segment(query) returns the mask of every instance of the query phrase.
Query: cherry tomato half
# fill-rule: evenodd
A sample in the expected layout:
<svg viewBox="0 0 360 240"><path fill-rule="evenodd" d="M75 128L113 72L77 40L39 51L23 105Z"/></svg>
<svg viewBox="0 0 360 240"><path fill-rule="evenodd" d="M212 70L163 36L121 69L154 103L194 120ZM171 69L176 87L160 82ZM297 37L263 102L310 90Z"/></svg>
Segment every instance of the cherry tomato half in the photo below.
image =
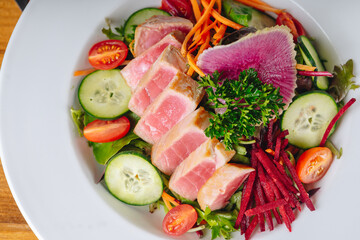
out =
<svg viewBox="0 0 360 240"><path fill-rule="evenodd" d="M332 152L329 148L323 147L316 147L308 150L303 153L298 160L296 170L300 180L304 183L312 183L317 181L321 179L325 174L329 168L332 162L333 158Z"/></svg>
<svg viewBox="0 0 360 240"><path fill-rule="evenodd" d="M108 120L96 120L90 123L86 126L85 127L83 132L86 139L92 142L102 143L114 141L119 139L125 136L128 132L130 128L130 124L129 120L125 117L124 116L120 118L119 119L107 121Z"/></svg>
<svg viewBox="0 0 360 240"><path fill-rule="evenodd" d="M198 215L197 214L196 210L191 205L185 204L181 204L171 209L166 215L164 219L162 224L164 232L170 235L175 236L179 236L185 233L190 229L193 227L197 220Z"/></svg>
<svg viewBox="0 0 360 240"><path fill-rule="evenodd" d="M162 0L162 4L161 9L168 12L169 13L174 16L177 16L187 18L187 19L194 20L193 9L192 11L192 6L189 0Z"/></svg>
<svg viewBox="0 0 360 240"><path fill-rule="evenodd" d="M106 70L115 68L121 64L125 60L127 56L128 50L127 46L122 41L118 40L106 40L97 43L93 45L89 52L88 57L90 63L93 67L97 69Z"/></svg>
<svg viewBox="0 0 360 240"><path fill-rule="evenodd" d="M297 41L298 36L304 35L306 34L305 30L300 22L296 19L290 14L286 12L281 12L278 16L276 20L276 24L279 25L284 25L288 27L289 27L294 39L294 42L298 42Z"/></svg>

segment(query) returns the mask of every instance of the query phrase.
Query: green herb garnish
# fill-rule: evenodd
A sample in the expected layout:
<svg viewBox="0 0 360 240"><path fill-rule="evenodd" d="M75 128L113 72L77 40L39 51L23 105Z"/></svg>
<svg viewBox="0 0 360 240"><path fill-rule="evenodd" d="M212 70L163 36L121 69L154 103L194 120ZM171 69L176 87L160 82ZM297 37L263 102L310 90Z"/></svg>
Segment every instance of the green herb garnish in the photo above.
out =
<svg viewBox="0 0 360 240"><path fill-rule="evenodd" d="M213 117L210 121L210 125L205 131L206 136L211 137L215 137L222 140L228 149L232 149L234 144L239 144L240 139L244 137L248 138L254 135L256 126L262 124L266 125L274 116L278 118L279 111L285 105L282 101L282 97L279 92L280 88L276 88L271 84L265 84L261 82L256 71L251 68L240 73L238 80L227 79L223 80L220 79L220 75L217 71L211 75L200 78L199 85L205 88L208 96L207 107L211 109L222 109L223 114L210 112Z"/></svg>
<svg viewBox="0 0 360 240"><path fill-rule="evenodd" d="M124 36L124 26L117 27L113 28L115 29L115 34L112 30L111 25L111 21L109 19L105 19L106 23L108 27L108 29L104 28L102 29L102 33L106 35L108 37L106 38L112 39L124 41L125 37Z"/></svg>
<svg viewBox="0 0 360 240"><path fill-rule="evenodd" d="M354 83L356 82L352 80L355 76L353 72L353 60L351 59L344 64L345 65L335 66L333 71L334 73L334 78L333 78L330 86L329 89L330 94L334 97L337 102L340 102L347 94L351 89L356 89L360 87L360 86Z"/></svg>

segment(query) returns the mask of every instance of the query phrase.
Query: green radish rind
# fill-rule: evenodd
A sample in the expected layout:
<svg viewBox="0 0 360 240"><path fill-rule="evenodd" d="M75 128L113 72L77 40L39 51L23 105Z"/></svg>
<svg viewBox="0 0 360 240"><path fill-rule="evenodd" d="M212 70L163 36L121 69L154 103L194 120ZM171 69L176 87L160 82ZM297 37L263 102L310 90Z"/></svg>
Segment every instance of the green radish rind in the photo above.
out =
<svg viewBox="0 0 360 240"><path fill-rule="evenodd" d="M156 8L144 8L135 12L131 15L130 16L125 23L124 28L124 32L125 40L127 44L131 43L134 40L135 28L139 25L143 23L148 19L153 16L158 15L162 15L169 16L171 15L167 12L163 10Z"/></svg>
<svg viewBox="0 0 360 240"><path fill-rule="evenodd" d="M110 193L119 200L130 205L139 205L137 206L146 205L155 202L161 197L163 190L163 181L158 171L145 156L138 152L134 151L125 151L117 154L110 160L106 168L104 178L105 182Z"/></svg>
<svg viewBox="0 0 360 240"><path fill-rule="evenodd" d="M116 119L128 111L128 104L131 97L131 90L122 76L119 69L113 69L111 70L98 70L86 76L82 81L78 89L78 98L81 106L88 114L96 118L107 120Z"/></svg>
<svg viewBox="0 0 360 240"><path fill-rule="evenodd" d="M305 36L299 36L298 38L299 48L304 60L307 65L311 66L316 67L318 71L325 71L324 65L319 57L317 52L313 45L311 43L309 39ZM318 89L323 90L327 90L329 87L329 82L328 77L322 76L314 76L313 79L315 85Z"/></svg>
<svg viewBox="0 0 360 240"><path fill-rule="evenodd" d="M338 107L333 97L326 92L319 90L314 90L297 96L293 102L289 106L282 116L281 123L281 129L289 131L288 139L290 144L303 149L307 149L318 146L329 124L338 111ZM333 132L336 126L332 130Z"/></svg>

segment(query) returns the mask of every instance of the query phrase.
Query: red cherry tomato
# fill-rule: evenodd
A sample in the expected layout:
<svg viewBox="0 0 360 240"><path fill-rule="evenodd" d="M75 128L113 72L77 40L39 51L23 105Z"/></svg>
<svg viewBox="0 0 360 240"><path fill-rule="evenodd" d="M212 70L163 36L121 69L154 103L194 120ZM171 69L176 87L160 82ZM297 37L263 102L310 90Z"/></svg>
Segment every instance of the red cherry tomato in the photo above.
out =
<svg viewBox="0 0 360 240"><path fill-rule="evenodd" d="M130 128L130 124L129 120L125 117L121 117L121 118L114 120L106 121L108 120L96 120L90 123L86 126L85 127L83 132L86 139L92 142L102 143L114 141L119 139L125 136L128 132Z"/></svg>
<svg viewBox="0 0 360 240"><path fill-rule="evenodd" d="M195 209L191 205L185 204L181 204L171 209L166 215L164 219L162 224L164 232L170 235L175 236L179 236L185 233L190 229L193 227L197 220L197 213Z"/></svg>
<svg viewBox="0 0 360 240"><path fill-rule="evenodd" d="M194 20L194 17L191 2L188 0L162 0L162 4L161 9L168 12L169 13L174 16L177 16L186 18L192 20Z"/></svg>
<svg viewBox="0 0 360 240"><path fill-rule="evenodd" d="M329 168L332 162L333 158L332 152L329 148L323 147L316 147L308 150L303 153L298 160L296 170L300 180L304 183L312 183L317 181L321 179L325 174Z"/></svg>
<svg viewBox="0 0 360 240"><path fill-rule="evenodd" d="M305 30L300 22L296 19L290 14L286 12L281 12L278 16L276 20L276 24L279 25L284 25L288 27L289 27L293 36L295 42L297 42L298 35L299 36L304 35L306 34Z"/></svg>
<svg viewBox="0 0 360 240"><path fill-rule="evenodd" d="M121 64L125 60L127 56L128 50L127 46L122 41L118 40L106 40L97 43L93 45L89 52L88 57L90 63L93 67L97 69L106 70L115 68Z"/></svg>

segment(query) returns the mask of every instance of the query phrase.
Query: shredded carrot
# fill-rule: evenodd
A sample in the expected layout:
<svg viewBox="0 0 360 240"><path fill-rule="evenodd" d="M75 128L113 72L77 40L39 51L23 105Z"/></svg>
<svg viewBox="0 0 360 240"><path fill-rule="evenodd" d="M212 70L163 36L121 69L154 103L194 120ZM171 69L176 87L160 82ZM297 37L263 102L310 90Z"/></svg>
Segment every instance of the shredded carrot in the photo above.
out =
<svg viewBox="0 0 360 240"><path fill-rule="evenodd" d="M210 31L210 29L213 29L216 25L218 22L216 19L213 23L212 21L211 24L206 27L197 37L194 37L194 41L192 45L190 45L189 49L190 48L196 44L202 39L203 39L204 35Z"/></svg>
<svg viewBox="0 0 360 240"><path fill-rule="evenodd" d="M222 24L217 32L213 37L213 38L217 40L222 38L224 35L226 31L227 27L226 25Z"/></svg>
<svg viewBox="0 0 360 240"><path fill-rule="evenodd" d="M203 51L211 46L210 41L212 38L212 45L217 45L225 35L227 27L233 28L237 30L244 27L240 25L222 16L221 17L222 5L222 0L190 0L195 17L197 21L194 26L186 36L181 48L181 54L186 57L190 66L187 72L188 75L192 76L195 71L201 76L205 75L202 71L196 64L198 58ZM191 54L196 51L196 55L195 57Z"/></svg>
<svg viewBox="0 0 360 240"><path fill-rule="evenodd" d="M316 67L299 64L296 64L296 69L300 70L309 71L313 71L317 68Z"/></svg>
<svg viewBox="0 0 360 240"><path fill-rule="evenodd" d="M208 4L208 6L205 10L203 15L200 18L195 25L186 36L183 43L181 50L182 55L185 57L187 54L187 49L186 51L187 45L190 39L199 28L203 26L201 25L208 19L213 6L214 6L216 0L211 0L210 4Z"/></svg>
<svg viewBox="0 0 360 240"><path fill-rule="evenodd" d="M89 68L91 69L79 70L75 71L73 74L73 76L82 76L87 75L95 71L96 70L98 69L93 68ZM126 60L120 64L120 66L124 66L128 64L131 60Z"/></svg>
<svg viewBox="0 0 360 240"><path fill-rule="evenodd" d="M222 1L221 0L217 0L217 4L216 2L218 9L217 7L217 12L220 13L221 13L222 7Z"/></svg>
<svg viewBox="0 0 360 240"><path fill-rule="evenodd" d="M255 8L262 11L266 11L273 12L277 14L279 14L285 10L279 9L274 8L263 2L259 0L235 0L237 1L244 4Z"/></svg>
<svg viewBox="0 0 360 240"><path fill-rule="evenodd" d="M165 205L168 209L169 210L173 209L172 208L171 204L170 203L167 199L163 198L163 200Z"/></svg>
<svg viewBox="0 0 360 240"><path fill-rule="evenodd" d="M199 6L197 0L190 0L191 2L192 7L195 17L196 21L200 21L199 20L201 16L201 14Z"/></svg>
<svg viewBox="0 0 360 240"><path fill-rule="evenodd" d="M220 13L213 9L211 9L211 14L215 19L224 24L237 30L238 30L243 27L243 26L236 23L222 16ZM208 8L209 4L205 1L207 0L202 0L201 2L205 8Z"/></svg>
<svg viewBox="0 0 360 240"><path fill-rule="evenodd" d="M135 41L134 39L129 45L129 49L133 56L135 57L134 49L134 45Z"/></svg>
<svg viewBox="0 0 360 240"><path fill-rule="evenodd" d="M199 50L195 58L196 62L198 58L201 53L206 49L210 47L210 34L209 31L206 37L205 43L202 45L201 45Z"/></svg>
<svg viewBox="0 0 360 240"><path fill-rule="evenodd" d="M192 68L202 77L206 76L205 75L202 71L196 64L190 53L187 54L187 59L190 66Z"/></svg>
<svg viewBox="0 0 360 240"><path fill-rule="evenodd" d="M79 70L75 71L73 75L74 76L82 76L87 75L95 71L96 70L98 69L92 68L91 69Z"/></svg>
<svg viewBox="0 0 360 240"><path fill-rule="evenodd" d="M270 149L266 149L265 152L266 152L273 156L275 155L275 153L272 149L268 148Z"/></svg>
<svg viewBox="0 0 360 240"><path fill-rule="evenodd" d="M178 206L179 204L174 197L171 196L164 191L163 190L162 197L164 202L167 208L170 210L172 209L172 205L171 204L175 205L173 206Z"/></svg>
<svg viewBox="0 0 360 240"><path fill-rule="evenodd" d="M254 2L265 6L272 7L270 5L260 0L252 0Z"/></svg>

